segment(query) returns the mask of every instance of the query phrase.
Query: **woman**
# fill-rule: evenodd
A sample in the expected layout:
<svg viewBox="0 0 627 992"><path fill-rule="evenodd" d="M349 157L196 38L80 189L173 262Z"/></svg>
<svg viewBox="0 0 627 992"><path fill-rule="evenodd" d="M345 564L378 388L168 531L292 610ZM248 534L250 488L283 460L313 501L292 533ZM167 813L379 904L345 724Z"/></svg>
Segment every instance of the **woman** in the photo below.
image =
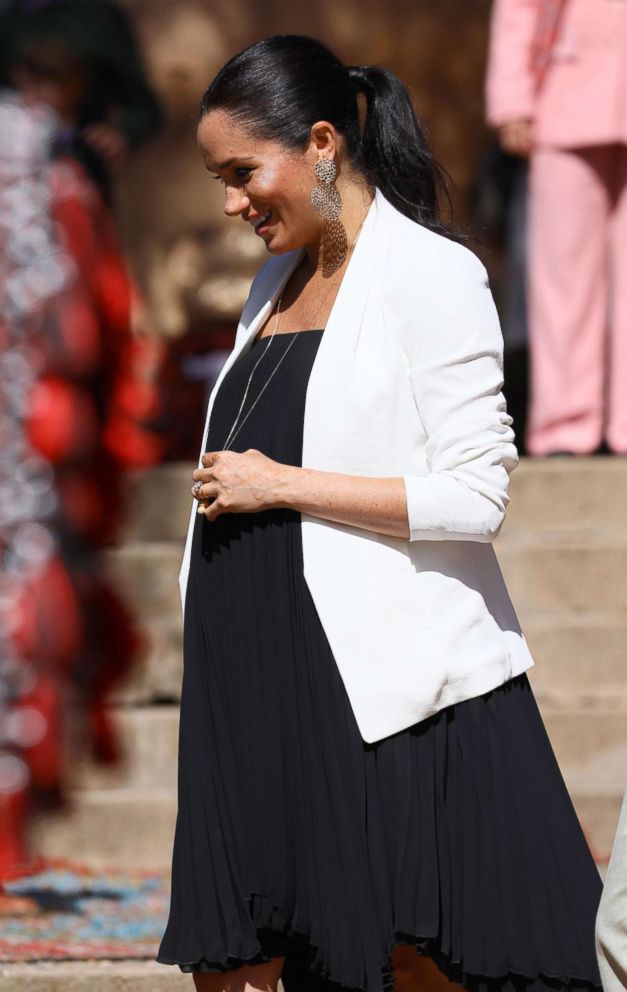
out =
<svg viewBox="0 0 627 992"><path fill-rule="evenodd" d="M493 5L485 92L487 119L497 130L504 149L529 160L528 298L529 302L530 388L526 449L533 456L569 455L585 456L606 450L617 455L627 454L627 295L624 290L627 273L627 101L622 97L627 89L627 8L624 3L599 0L498 0Z"/></svg>
<svg viewBox="0 0 627 992"><path fill-rule="evenodd" d="M178 795L170 916L156 960L192 973L197 990L276 989L280 974L286 992L339 987L374 992L454 982L469 988L600 987L594 951L594 921L601 886L524 673L532 664L490 544L505 517L508 476L518 458L501 388L502 340L484 268L469 250L444 235L436 220L436 170L405 88L391 72L375 67L344 67L322 44L307 38L281 35L253 45L225 64L204 95L197 137L207 168L225 187L227 215L249 222L272 256L254 281L232 351L213 390L193 491L199 513L192 512L181 576L185 622Z"/></svg>

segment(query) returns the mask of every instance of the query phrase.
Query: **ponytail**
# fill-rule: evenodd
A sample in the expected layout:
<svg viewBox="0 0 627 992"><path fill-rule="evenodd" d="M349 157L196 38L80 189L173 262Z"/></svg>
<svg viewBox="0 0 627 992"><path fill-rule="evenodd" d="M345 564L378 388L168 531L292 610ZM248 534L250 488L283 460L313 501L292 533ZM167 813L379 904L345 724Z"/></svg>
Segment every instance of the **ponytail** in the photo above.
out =
<svg viewBox="0 0 627 992"><path fill-rule="evenodd" d="M442 167L437 164L430 152L424 130L416 115L407 89L392 72L377 66L344 66L324 44L306 36L276 35L248 47L229 60L217 74L202 98L200 116L214 109L223 109L260 138L279 141L289 148L305 148L310 138L311 128L316 121L329 120L343 137L351 164L369 184L379 188L386 199L403 214L420 224L455 240L464 240L463 236L455 234L438 219L438 193L443 193L450 211L451 202ZM367 101L364 127L360 127L358 100L361 92Z"/></svg>
<svg viewBox="0 0 627 992"><path fill-rule="evenodd" d="M438 192L443 194L451 212L451 199L444 177L444 171L431 154L424 129L417 116L407 89L395 74L380 66L347 66L348 74L357 91L365 96L367 110L358 154L360 168L369 183L379 188L387 200L401 212L421 225L451 235L438 218L439 211Z"/></svg>

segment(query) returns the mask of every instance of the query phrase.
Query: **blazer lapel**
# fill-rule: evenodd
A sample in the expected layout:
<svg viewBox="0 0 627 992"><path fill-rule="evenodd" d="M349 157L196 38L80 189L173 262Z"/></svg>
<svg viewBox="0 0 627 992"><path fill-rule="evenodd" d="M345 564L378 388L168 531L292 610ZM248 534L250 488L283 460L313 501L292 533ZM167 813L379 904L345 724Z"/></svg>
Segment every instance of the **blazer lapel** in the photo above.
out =
<svg viewBox="0 0 627 992"><path fill-rule="evenodd" d="M209 398L198 466L201 467L202 459L207 441L212 408L221 382L237 359L252 341L257 332L272 311L283 288L302 257L302 250L297 250L288 254L281 260L283 264L279 267L264 292L260 292L258 300L251 299L251 304L255 309L254 315L248 325L240 325L233 350L227 358L214 385Z"/></svg>

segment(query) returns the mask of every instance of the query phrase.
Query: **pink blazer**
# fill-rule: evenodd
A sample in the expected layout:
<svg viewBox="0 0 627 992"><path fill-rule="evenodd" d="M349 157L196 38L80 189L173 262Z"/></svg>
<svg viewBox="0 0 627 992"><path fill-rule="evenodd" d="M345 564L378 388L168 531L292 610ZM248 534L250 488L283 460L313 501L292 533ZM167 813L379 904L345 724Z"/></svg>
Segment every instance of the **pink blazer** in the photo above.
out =
<svg viewBox="0 0 627 992"><path fill-rule="evenodd" d="M492 13L485 90L487 122L496 127L510 120L529 117L533 122L533 136L536 144L569 147L627 141L627 0L495 0Z"/></svg>

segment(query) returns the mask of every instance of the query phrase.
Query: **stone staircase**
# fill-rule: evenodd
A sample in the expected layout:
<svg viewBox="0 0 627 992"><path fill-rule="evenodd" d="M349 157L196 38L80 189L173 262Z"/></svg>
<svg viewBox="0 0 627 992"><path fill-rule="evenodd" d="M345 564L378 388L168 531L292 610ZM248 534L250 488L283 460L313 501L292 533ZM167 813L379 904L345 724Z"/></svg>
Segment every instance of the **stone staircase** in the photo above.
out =
<svg viewBox="0 0 627 992"><path fill-rule="evenodd" d="M510 509L495 548L513 601L536 662L529 676L559 763L587 838L602 873L609 858L627 775L627 513L627 458L596 457L587 459L524 460L512 477Z"/></svg>
<svg viewBox="0 0 627 992"><path fill-rule="evenodd" d="M613 840L627 769L627 458L598 457L523 460L512 477L508 516L495 546L503 573L537 664L529 674L551 741L591 848L603 875ZM110 568L134 603L152 642L141 670L116 694L111 703L126 745L127 761L123 770L107 771L78 763L69 768L73 783L74 809L68 817L49 818L35 826L35 844L42 854L78 859L101 868L110 865L161 868L169 866L176 811L176 762L181 664L181 625L177 577L190 504L191 466L168 465L133 481L129 521L122 545L108 554ZM121 961L114 966L95 965L99 986L109 972L115 989L174 988L191 985L189 977L154 963L130 963L128 982ZM31 967L14 965L0 971L0 990L12 989L12 970ZM28 988L57 989L55 984L40 984L33 970ZM60 988L73 989L71 969Z"/></svg>
<svg viewBox="0 0 627 992"><path fill-rule="evenodd" d="M609 855L627 770L627 459L596 457L588 459L523 460L512 477L508 515L495 546L503 572L537 665L529 673L555 752L593 851L601 867ZM112 772L77 763L69 769L75 784L75 808L69 819L48 819L37 826L37 841L45 855L78 857L97 866L118 865L162 867L169 863L176 804L176 758L181 672L181 625L177 578L190 502L191 468L169 464L134 482L129 520L123 545L109 553L110 568L134 603L153 644L140 671L111 700L128 751L126 767Z"/></svg>
<svg viewBox="0 0 627 992"><path fill-rule="evenodd" d="M193 992L193 978L174 967L167 967L151 961L122 960L104 961L53 961L24 964L12 964L0 965L0 992Z"/></svg>

